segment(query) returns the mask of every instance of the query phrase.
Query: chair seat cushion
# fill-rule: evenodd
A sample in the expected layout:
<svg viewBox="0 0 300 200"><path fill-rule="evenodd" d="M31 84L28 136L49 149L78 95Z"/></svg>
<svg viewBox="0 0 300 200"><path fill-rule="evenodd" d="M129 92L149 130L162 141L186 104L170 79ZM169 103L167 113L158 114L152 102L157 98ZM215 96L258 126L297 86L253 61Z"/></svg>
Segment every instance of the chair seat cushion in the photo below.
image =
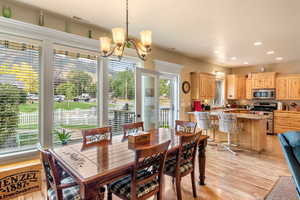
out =
<svg viewBox="0 0 300 200"><path fill-rule="evenodd" d="M127 176L117 181L116 181L109 185L111 192L117 195L123 196L127 198L127 199L131 199L131 193L130 195L131 189L131 176ZM143 196L143 195L147 194L152 191L159 187L159 183L158 180L155 179L137 187L137 196L138 198ZM151 172L150 172L146 170L141 170L143 171L138 172L137 177L138 180L142 180L151 175Z"/></svg>
<svg viewBox="0 0 300 200"><path fill-rule="evenodd" d="M63 199L66 200L80 200L79 186L74 186L72 187L71 187L63 189ZM48 190L48 196L50 200L57 200L57 197L55 192L56 191L51 188L49 189ZM75 182L74 181L74 179L70 177L69 177L62 179L61 184L66 184Z"/></svg>
<svg viewBox="0 0 300 200"><path fill-rule="evenodd" d="M176 165L177 159L176 161L176 157L173 157L166 160L165 167L165 173L171 175L175 176ZM183 173L193 168L193 166L192 162L189 161L189 162L182 163L180 167L180 173Z"/></svg>

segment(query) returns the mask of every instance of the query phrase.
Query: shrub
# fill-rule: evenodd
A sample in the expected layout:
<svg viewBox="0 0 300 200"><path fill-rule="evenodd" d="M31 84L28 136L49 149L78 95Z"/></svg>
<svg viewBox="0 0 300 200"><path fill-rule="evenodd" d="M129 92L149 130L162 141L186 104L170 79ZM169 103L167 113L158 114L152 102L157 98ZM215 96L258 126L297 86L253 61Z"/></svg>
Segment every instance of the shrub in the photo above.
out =
<svg viewBox="0 0 300 200"><path fill-rule="evenodd" d="M18 107L20 100L20 96L19 89L15 86L8 84L0 84L0 145L4 143L11 135L16 134L16 129L18 125L19 116L19 112Z"/></svg>

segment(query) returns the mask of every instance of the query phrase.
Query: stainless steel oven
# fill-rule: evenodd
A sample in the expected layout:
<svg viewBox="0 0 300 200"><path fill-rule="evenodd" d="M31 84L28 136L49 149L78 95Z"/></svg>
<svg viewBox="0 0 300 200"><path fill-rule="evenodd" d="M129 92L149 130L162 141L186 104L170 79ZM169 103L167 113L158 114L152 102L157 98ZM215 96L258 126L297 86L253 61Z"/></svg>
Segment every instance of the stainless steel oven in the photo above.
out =
<svg viewBox="0 0 300 200"><path fill-rule="evenodd" d="M268 99L270 100L275 99L276 95L275 89L253 89L252 92L252 99L257 99L255 100L262 99Z"/></svg>

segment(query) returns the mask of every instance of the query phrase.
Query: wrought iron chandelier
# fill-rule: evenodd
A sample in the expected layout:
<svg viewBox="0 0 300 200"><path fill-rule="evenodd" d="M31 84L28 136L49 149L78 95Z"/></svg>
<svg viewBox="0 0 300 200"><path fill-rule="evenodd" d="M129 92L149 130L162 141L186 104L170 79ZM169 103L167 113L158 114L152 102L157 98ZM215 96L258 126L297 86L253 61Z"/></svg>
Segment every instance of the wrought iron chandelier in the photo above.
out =
<svg viewBox="0 0 300 200"><path fill-rule="evenodd" d="M128 33L129 22L128 21L128 0L126 0L126 31L122 28L113 28L112 30L112 34L114 45L111 44L111 39L108 37L100 37L100 41L101 53L103 57L108 57L114 55L119 57L119 59L122 59L124 53L124 49L127 47L134 47L139 58L145 61L147 56L151 51L152 36L152 32L150 30L146 30L141 32L140 33L141 40L139 41L135 39L129 38Z"/></svg>

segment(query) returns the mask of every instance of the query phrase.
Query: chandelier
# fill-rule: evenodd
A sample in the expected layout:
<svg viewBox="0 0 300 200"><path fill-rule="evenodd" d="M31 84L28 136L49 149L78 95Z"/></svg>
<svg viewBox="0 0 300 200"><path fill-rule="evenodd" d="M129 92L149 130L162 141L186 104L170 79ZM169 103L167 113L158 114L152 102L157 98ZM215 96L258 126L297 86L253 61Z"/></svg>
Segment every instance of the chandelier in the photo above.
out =
<svg viewBox="0 0 300 200"><path fill-rule="evenodd" d="M152 36L152 32L150 30L146 30L141 32L140 33L141 40L139 41L128 36L128 28L129 24L128 19L128 0L126 0L126 31L122 28L113 28L112 31L112 35L114 44L112 46L111 39L108 37L100 37L100 39L101 55L104 57L108 57L114 55L119 57L119 59L122 59L124 53L124 49L127 47L134 47L139 58L145 61L147 56L151 51Z"/></svg>

